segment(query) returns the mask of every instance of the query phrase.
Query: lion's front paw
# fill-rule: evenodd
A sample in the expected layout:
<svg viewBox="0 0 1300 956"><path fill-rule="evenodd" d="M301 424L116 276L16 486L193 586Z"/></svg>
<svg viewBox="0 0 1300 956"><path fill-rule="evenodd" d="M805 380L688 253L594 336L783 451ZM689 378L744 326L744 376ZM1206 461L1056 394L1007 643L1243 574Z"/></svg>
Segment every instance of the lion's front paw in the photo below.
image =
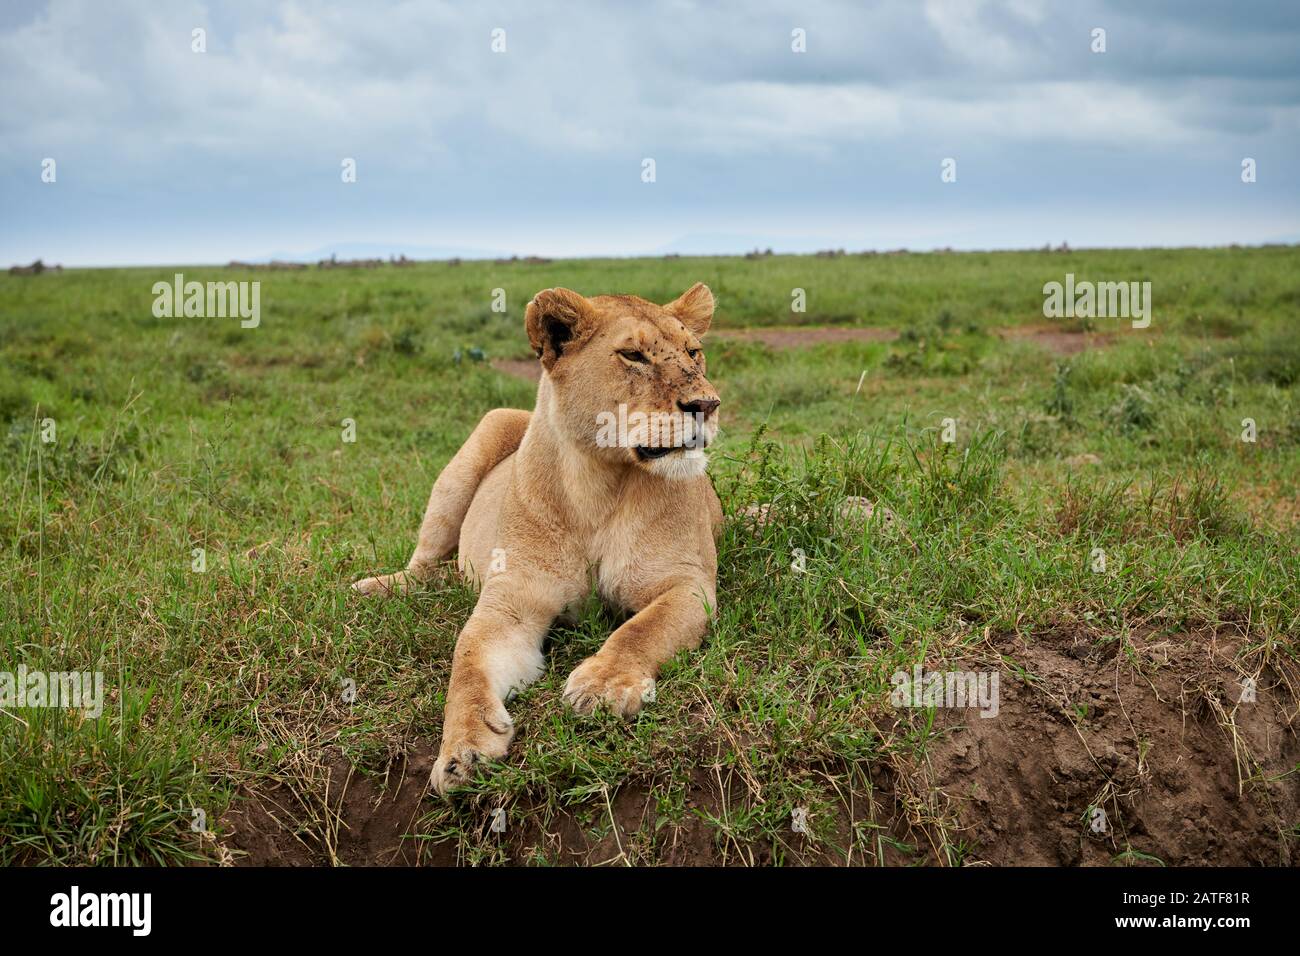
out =
<svg viewBox="0 0 1300 956"><path fill-rule="evenodd" d="M367 578L354 582L351 586L351 590L359 594L367 596L389 596L406 591L411 585L406 571L393 574Z"/></svg>
<svg viewBox="0 0 1300 956"><path fill-rule="evenodd" d="M653 677L642 668L599 653L582 662L570 675L565 686L564 697L578 713L589 713L602 703L610 707L614 712L626 717L636 714L644 704L654 702L656 686Z"/></svg>
<svg viewBox="0 0 1300 956"><path fill-rule="evenodd" d="M503 705L497 703L495 707L479 707L462 717L448 717L438 758L431 773L430 784L434 791L444 796L452 789L469 782L478 763L503 757L506 753L514 732L513 723Z"/></svg>

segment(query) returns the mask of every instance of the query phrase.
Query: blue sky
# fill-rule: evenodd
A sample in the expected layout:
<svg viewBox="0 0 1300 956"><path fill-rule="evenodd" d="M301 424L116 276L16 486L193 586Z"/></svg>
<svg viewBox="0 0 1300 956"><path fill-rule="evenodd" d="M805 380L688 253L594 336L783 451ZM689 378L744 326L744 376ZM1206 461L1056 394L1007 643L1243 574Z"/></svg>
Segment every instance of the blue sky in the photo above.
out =
<svg viewBox="0 0 1300 956"><path fill-rule="evenodd" d="M163 264L347 254L576 256L878 248L1191 245L1300 241L1300 3L1010 0L744 3L354 2L9 2L0 18L0 265L40 258L69 265ZM1257 182L1241 183L1242 158L1257 160ZM357 182L341 182L342 159L356 159ZM943 159L956 159L957 181L941 182ZM43 159L55 159L57 182L41 182ZM206 53L192 52L193 29L206 30ZM794 29L805 30L807 53L791 51ZM1097 27L1106 30L1106 53L1091 52ZM641 182L646 157L655 160L656 182ZM496 29L505 30L505 53L491 50Z"/></svg>

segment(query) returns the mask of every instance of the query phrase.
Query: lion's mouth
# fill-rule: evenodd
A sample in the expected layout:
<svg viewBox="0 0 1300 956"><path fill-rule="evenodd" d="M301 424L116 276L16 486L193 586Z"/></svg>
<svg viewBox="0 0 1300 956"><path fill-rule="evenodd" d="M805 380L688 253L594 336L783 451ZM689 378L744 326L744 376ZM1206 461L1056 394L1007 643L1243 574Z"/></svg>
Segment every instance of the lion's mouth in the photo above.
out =
<svg viewBox="0 0 1300 956"><path fill-rule="evenodd" d="M673 453L691 450L702 450L710 443L706 440L702 439L698 441L676 446L655 447L651 446L635 446L634 451L640 461L650 461L659 459Z"/></svg>
<svg viewBox="0 0 1300 956"><path fill-rule="evenodd" d="M669 454L682 450L682 446L672 447L659 447L637 446L634 450L638 458L643 461L655 460L664 457Z"/></svg>

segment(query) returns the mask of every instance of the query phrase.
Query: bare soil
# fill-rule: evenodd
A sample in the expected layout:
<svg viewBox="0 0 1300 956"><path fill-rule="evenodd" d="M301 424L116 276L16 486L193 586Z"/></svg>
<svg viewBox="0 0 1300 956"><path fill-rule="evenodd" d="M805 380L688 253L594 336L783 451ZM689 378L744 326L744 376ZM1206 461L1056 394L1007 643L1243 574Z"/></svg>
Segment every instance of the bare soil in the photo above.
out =
<svg viewBox="0 0 1300 956"><path fill-rule="evenodd" d="M955 802L961 839L972 845L974 857L997 865L1105 865L1115 862L1178 865L1290 865L1297 860L1295 827L1300 818L1300 743L1292 676L1268 667L1253 675L1234 664L1241 641L1213 631L1135 637L1122 649L1118 640L1101 648L1076 630L1060 629L1024 642L1012 636L993 641L996 652L1022 666L1029 680L1018 680L1002 668L999 716L987 720L974 711L940 711L944 737L929 749L930 780ZM1255 679L1255 702L1243 701L1242 679ZM1094 830L1094 806L1105 811L1104 829Z"/></svg>

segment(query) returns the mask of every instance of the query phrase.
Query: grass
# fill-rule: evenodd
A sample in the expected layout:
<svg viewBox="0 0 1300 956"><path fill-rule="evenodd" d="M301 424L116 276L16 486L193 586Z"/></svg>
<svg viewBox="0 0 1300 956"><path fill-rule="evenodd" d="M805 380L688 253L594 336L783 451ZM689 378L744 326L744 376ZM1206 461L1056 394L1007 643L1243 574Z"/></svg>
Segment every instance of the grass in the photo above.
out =
<svg viewBox="0 0 1300 956"><path fill-rule="evenodd" d="M667 300L703 279L720 301L708 367L724 401L724 435L711 469L730 521L720 549L719 617L703 651L674 659L660 679L657 702L634 721L575 717L559 701L567 672L600 645L617 620L593 600L576 626L553 631L546 676L511 704L519 731L511 753L458 802L421 804L416 843L450 846L459 862L558 862L563 854L545 835L564 821L622 862L678 861L683 841L699 843L718 862L965 862L978 852L957 829L943 795L919 786L911 772L937 734L933 709L899 714L888 705L891 673L914 663L965 659L994 635L1075 626L1101 642L1145 627L1176 636L1230 625L1256 658L1294 661L1300 622L1300 248L1217 249L432 264L398 268L237 273L217 268L90 270L0 279L0 670L103 670L108 698L101 718L37 707L0 712L0 863L173 863L229 857L227 814L243 795L281 788L320 803L324 755L339 754L362 774L377 775L437 742L452 645L475 596L452 578L400 600L364 604L345 592L350 580L405 563L432 479L488 408L532 406L532 386L495 370L488 359L528 357L521 312L532 292L554 285ZM1000 329L1042 325L1042 285L1065 275L1153 282L1152 327L1095 319L1106 346L1064 356ZM236 319L155 319L151 285L179 270L189 279L261 280L262 325L243 330ZM782 350L725 336L731 328L866 325L897 330L897 339ZM844 527L835 509L845 495L862 495L891 509L901 526ZM653 809L645 827L613 828L630 793ZM495 807L528 824L506 841L484 822ZM768 502L779 519L759 528L736 518L749 504ZM807 290L808 311L790 313L793 288ZM807 811L808 835L791 834L794 811ZM506 290L507 313L492 312L492 289ZM1256 422L1257 442L1241 441L1244 418ZM1090 570L1096 548L1106 552L1107 573ZM346 418L356 421L356 442L341 440ZM954 421L956 442L941 441L944 419Z"/></svg>

